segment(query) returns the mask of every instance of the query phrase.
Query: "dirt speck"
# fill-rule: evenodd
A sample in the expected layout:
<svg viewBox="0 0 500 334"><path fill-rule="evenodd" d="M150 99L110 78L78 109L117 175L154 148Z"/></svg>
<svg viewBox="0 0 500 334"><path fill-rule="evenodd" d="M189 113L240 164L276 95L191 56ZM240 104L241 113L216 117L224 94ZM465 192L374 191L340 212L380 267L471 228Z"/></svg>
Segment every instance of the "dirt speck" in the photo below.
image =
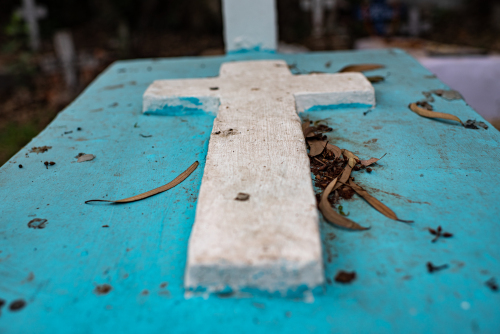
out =
<svg viewBox="0 0 500 334"><path fill-rule="evenodd" d="M250 195L245 193L238 193L238 194L235 199L235 200L240 201L247 201L250 197Z"/></svg>
<svg viewBox="0 0 500 334"><path fill-rule="evenodd" d="M350 283L354 280L356 279L356 274L353 270L353 272L349 272L341 270L341 271L338 272L334 279L335 279L336 282L344 284Z"/></svg>
<svg viewBox="0 0 500 334"><path fill-rule="evenodd" d="M26 306L26 302L24 300L20 299L16 300L14 300L14 301L10 303L9 308L12 311L18 311L22 309Z"/></svg>
<svg viewBox="0 0 500 334"><path fill-rule="evenodd" d="M94 292L98 295L105 295L109 293L112 289L112 286L108 284L100 284L102 285L97 285L94 290Z"/></svg>
<svg viewBox="0 0 500 334"><path fill-rule="evenodd" d="M149 295L149 291L145 289L146 290L144 290L140 293L143 295Z"/></svg>
<svg viewBox="0 0 500 334"><path fill-rule="evenodd" d="M164 282L160 284L160 288L164 288L169 284L165 282Z"/></svg>

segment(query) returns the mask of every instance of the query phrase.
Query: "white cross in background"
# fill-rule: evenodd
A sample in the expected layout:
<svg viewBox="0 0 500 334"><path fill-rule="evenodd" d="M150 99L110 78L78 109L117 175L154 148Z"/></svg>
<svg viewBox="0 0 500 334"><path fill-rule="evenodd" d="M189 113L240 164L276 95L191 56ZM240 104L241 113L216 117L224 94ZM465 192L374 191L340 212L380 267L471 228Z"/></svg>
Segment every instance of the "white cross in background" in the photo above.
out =
<svg viewBox="0 0 500 334"><path fill-rule="evenodd" d="M23 0L23 7L18 10L19 15L24 18L28 25L30 37L30 45L33 50L38 50L40 46L40 42L39 29L37 20L46 17L47 11L45 7L36 5L35 0Z"/></svg>
<svg viewBox="0 0 500 334"><path fill-rule="evenodd" d="M195 222L189 242L185 287L193 289L204 287L213 292L229 287L237 290L241 288L255 288L272 292L284 292L301 286L314 287L323 283L324 278L318 218L305 142L297 112L307 111L314 107L323 106L359 104L369 106L375 105L374 88L361 73L292 75L283 60L223 63L218 78L155 81L143 95L143 112L168 115L180 111L217 113L210 139L205 168L198 200Z"/></svg>

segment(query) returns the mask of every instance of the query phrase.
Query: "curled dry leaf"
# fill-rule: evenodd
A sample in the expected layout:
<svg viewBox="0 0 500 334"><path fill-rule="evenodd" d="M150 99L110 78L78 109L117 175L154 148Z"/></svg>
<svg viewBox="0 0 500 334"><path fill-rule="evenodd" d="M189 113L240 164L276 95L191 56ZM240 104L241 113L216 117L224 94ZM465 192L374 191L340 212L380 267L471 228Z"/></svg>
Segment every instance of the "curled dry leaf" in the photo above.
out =
<svg viewBox="0 0 500 334"><path fill-rule="evenodd" d="M327 143L328 142L317 140L309 140L308 143L310 147L309 156L316 156L322 153Z"/></svg>
<svg viewBox="0 0 500 334"><path fill-rule="evenodd" d="M386 67L384 65L376 64L357 64L355 65L350 65L343 68L339 71L339 73L350 72L361 72L378 69Z"/></svg>
<svg viewBox="0 0 500 334"><path fill-rule="evenodd" d="M359 157L354 154L351 152L345 149L342 149L341 151L344 156L345 157L349 159L350 158L352 158L356 160L356 161L360 161Z"/></svg>
<svg viewBox="0 0 500 334"><path fill-rule="evenodd" d="M366 78L372 83L376 83L384 81L386 79L382 76L367 76Z"/></svg>
<svg viewBox="0 0 500 334"><path fill-rule="evenodd" d="M378 158L373 158L373 157L367 160L361 160L361 164L365 166L365 167L370 165L378 161L383 158L386 154L385 153L382 157L377 159Z"/></svg>
<svg viewBox="0 0 500 334"><path fill-rule="evenodd" d="M349 185L356 193L362 197L373 207L378 211L387 217L394 220L407 223L412 223L413 221L402 220L398 218L396 214L390 209L378 200L369 194L366 190L362 188L351 180L350 179Z"/></svg>
<svg viewBox="0 0 500 334"><path fill-rule="evenodd" d="M325 219L334 224L348 229L357 230L366 230L368 229L337 213L333 209L328 201L328 197L331 192L335 186L337 182L337 177L328 185L323 193L319 204L319 208L323 215Z"/></svg>
<svg viewBox="0 0 500 334"><path fill-rule="evenodd" d="M328 143L326 147L327 149L327 150L331 151L334 155L337 160L340 156L341 156L342 152L340 148L334 145Z"/></svg>
<svg viewBox="0 0 500 334"><path fill-rule="evenodd" d="M119 200L101 200L103 199L91 200L85 201L86 204L92 202L100 202L123 203L127 203L141 200L165 191L170 189L181 183L183 181L196 169L200 162L195 161L189 168L179 175L172 181L165 185L149 191L132 197Z"/></svg>
<svg viewBox="0 0 500 334"><path fill-rule="evenodd" d="M349 179L353 168L356 164L354 158L349 158L348 163L345 167L340 178L339 183L335 186L333 190L335 190L337 189L344 184L348 182Z"/></svg>
<svg viewBox="0 0 500 334"><path fill-rule="evenodd" d="M308 127L310 127L311 121L307 120L305 120L301 125L303 133L304 133L304 137L306 134L305 132Z"/></svg>
<svg viewBox="0 0 500 334"><path fill-rule="evenodd" d="M310 127L310 126L306 128L303 131L304 135L306 138L308 137L312 137L316 134L313 133L315 132L317 128L315 127Z"/></svg>
<svg viewBox="0 0 500 334"><path fill-rule="evenodd" d="M86 154L79 156L77 162L81 162L90 161L94 159L96 157L92 154Z"/></svg>
<svg viewBox="0 0 500 334"><path fill-rule="evenodd" d="M411 103L409 106L410 110L411 110L421 116L429 118L438 118L442 119L453 120L459 122L463 125L464 125L461 120L457 117L453 115L446 113L431 111L420 107L415 103Z"/></svg>

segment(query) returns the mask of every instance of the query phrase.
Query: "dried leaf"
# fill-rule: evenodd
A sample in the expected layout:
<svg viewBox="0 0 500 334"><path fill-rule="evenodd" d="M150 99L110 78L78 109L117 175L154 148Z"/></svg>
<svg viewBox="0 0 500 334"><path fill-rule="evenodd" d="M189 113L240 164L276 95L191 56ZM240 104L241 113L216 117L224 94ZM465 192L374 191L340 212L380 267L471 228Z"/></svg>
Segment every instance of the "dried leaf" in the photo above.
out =
<svg viewBox="0 0 500 334"><path fill-rule="evenodd" d="M309 127L311 126L307 127L304 131L303 129L304 136L307 138L308 137L312 137L316 134L313 133L318 129L315 127Z"/></svg>
<svg viewBox="0 0 500 334"><path fill-rule="evenodd" d="M378 158L373 158L373 157L367 160L361 160L361 164L365 166L365 167L370 165L378 161L383 158L386 154L385 153L382 157L377 159Z"/></svg>
<svg viewBox="0 0 500 334"><path fill-rule="evenodd" d="M81 162L90 161L94 159L96 157L92 154L86 154L79 156L77 162Z"/></svg>
<svg viewBox="0 0 500 334"><path fill-rule="evenodd" d="M308 143L310 147L309 156L316 156L322 153L326 146L327 142L318 140L309 140Z"/></svg>
<svg viewBox="0 0 500 334"><path fill-rule="evenodd" d="M414 221L408 221L399 219L394 212L378 200L372 196L365 190L351 180L349 182L349 186L351 186L353 190L355 190L357 194L364 198L368 203L378 211L383 214L387 217L391 219L399 221L408 223L412 223Z"/></svg>
<svg viewBox="0 0 500 334"><path fill-rule="evenodd" d="M378 69L386 67L384 65L376 64L358 64L356 65L350 65L343 68L339 71L339 73L350 72L361 72Z"/></svg>
<svg viewBox="0 0 500 334"><path fill-rule="evenodd" d="M333 152L336 159L340 157L342 153L341 149L338 147L334 145L328 143L326 149L332 152Z"/></svg>
<svg viewBox="0 0 500 334"><path fill-rule="evenodd" d="M92 202L100 202L123 203L128 203L141 200L165 191L170 189L181 183L183 181L196 169L199 164L196 160L190 167L178 176L173 180L167 184L158 188L149 191L129 198L114 201L112 200L101 200L103 199L85 201L86 204Z"/></svg>
<svg viewBox="0 0 500 334"><path fill-rule="evenodd" d="M325 219L334 224L343 227L354 230L365 230L369 228L363 227L347 218L346 218L335 212L328 201L328 197L333 189L337 182L337 177L328 185L323 193L319 204L319 208L323 215Z"/></svg>
<svg viewBox="0 0 500 334"><path fill-rule="evenodd" d="M304 136L307 134L305 132L307 128L309 128L311 122L309 120L305 120L301 125Z"/></svg>
<svg viewBox="0 0 500 334"><path fill-rule="evenodd" d="M339 183L335 186L333 190L339 189L338 188L343 185L347 183L349 179L353 168L356 164L355 159L350 157L348 161L348 163L345 167L340 178Z"/></svg>
<svg viewBox="0 0 500 334"><path fill-rule="evenodd" d="M342 149L341 151L345 158L352 158L356 160L357 161L359 161L360 160L358 156L357 156L351 152L345 149Z"/></svg>
<svg viewBox="0 0 500 334"><path fill-rule="evenodd" d="M382 76L367 76L366 78L372 83L376 83L384 81L386 79Z"/></svg>
<svg viewBox="0 0 500 334"><path fill-rule="evenodd" d="M414 112L421 116L429 118L437 118L451 120L457 121L464 125L461 120L457 117L453 115L445 113L432 111L419 107L418 107L416 103L410 103L409 108Z"/></svg>

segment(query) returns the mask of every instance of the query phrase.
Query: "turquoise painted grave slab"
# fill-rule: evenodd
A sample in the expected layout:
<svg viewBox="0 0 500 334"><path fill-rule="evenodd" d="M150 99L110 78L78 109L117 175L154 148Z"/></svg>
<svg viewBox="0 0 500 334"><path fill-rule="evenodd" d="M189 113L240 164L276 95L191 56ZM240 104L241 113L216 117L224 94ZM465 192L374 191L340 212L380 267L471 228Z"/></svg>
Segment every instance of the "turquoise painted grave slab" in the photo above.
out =
<svg viewBox="0 0 500 334"><path fill-rule="evenodd" d="M332 52L289 55L252 53L215 57L124 61L113 64L42 132L0 169L0 298L8 303L1 308L0 333L194 333L363 333L372 332L425 333L497 333L500 327L500 294L484 285L492 277L500 278L500 189L499 171L500 133L490 126L489 130L468 130L452 122L421 118L407 108L408 104L425 98L421 92L446 87L413 59L399 50ZM365 233L340 230L321 221L327 284L312 302L255 295L240 299L227 295L185 298L183 280L188 243L214 115L201 113L173 116L141 114L142 94L155 79L216 77L220 64L228 60L283 59L302 71L335 72L346 65L358 63L382 63L387 67L369 74L386 76L386 81L375 85L378 106L365 115L366 108L320 110L306 113L311 120L326 119L334 130L328 140L367 159L388 153L372 173L355 174L356 179L402 218L416 221L412 226L387 219L358 197L342 204L353 220L373 228ZM138 194L169 182L197 159L201 166L183 183L169 191L136 203L120 205L85 205L83 201L96 198L118 199ZM436 96L435 110L453 113L462 119L484 120L462 101L446 101ZM358 279L345 286L332 280L338 270L355 270ZM455 236L432 243L428 228L440 225ZM28 228L27 223L34 218L48 219L45 229ZM448 264L450 268L430 274L425 267L428 260L437 265ZM97 156L90 162L77 163L75 156L81 152ZM8 306L17 299L25 300L26 307L12 312ZM46 153L28 153L31 146L53 146ZM112 290L104 294L95 289L107 283ZM42 162L53 161L57 164L46 169Z"/></svg>

